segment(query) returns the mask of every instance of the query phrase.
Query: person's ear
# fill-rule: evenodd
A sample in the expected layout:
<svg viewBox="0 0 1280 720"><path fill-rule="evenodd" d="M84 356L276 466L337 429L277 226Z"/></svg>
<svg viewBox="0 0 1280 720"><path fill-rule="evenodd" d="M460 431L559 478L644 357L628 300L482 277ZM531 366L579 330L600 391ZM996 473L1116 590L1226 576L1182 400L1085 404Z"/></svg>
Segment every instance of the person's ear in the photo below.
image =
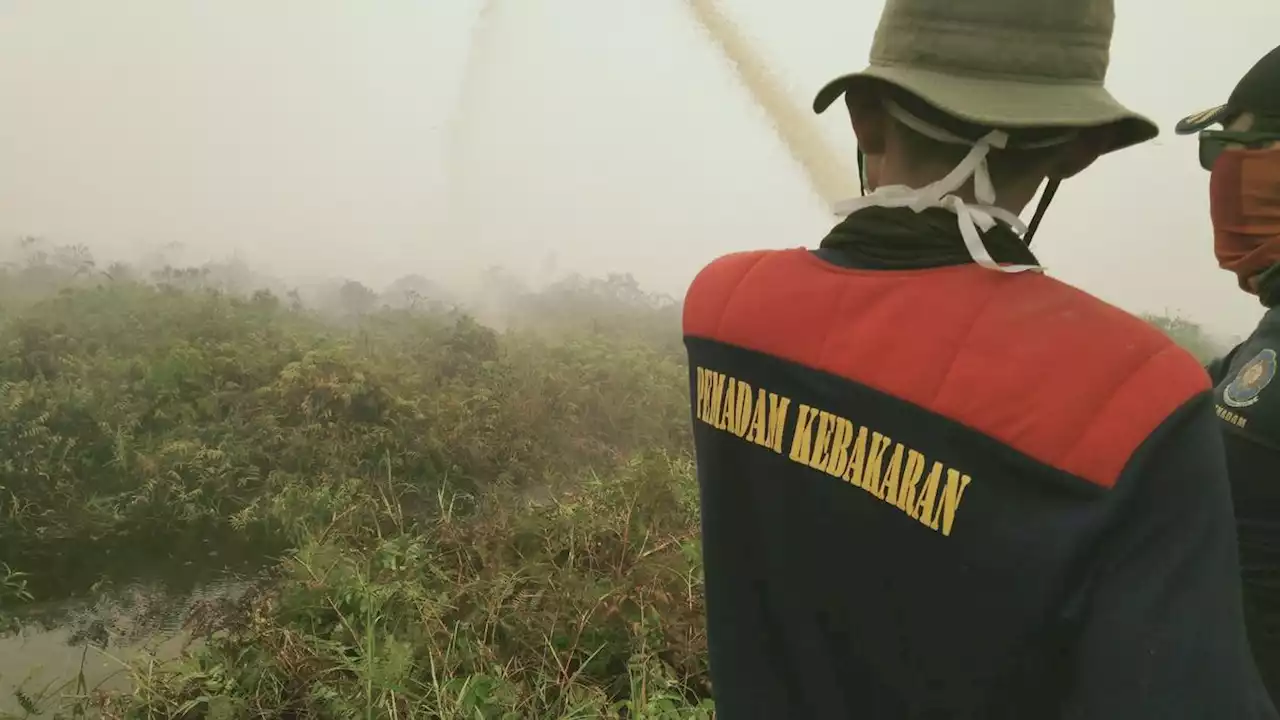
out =
<svg viewBox="0 0 1280 720"><path fill-rule="evenodd" d="M1255 115L1250 112L1242 112L1224 123L1224 129L1228 131L1239 132L1247 132L1253 128L1255 120Z"/></svg>
<svg viewBox="0 0 1280 720"><path fill-rule="evenodd" d="M888 120L879 96L871 87L850 89L845 94L846 104L859 149L867 156L876 156L883 154L885 150Z"/></svg>
<svg viewBox="0 0 1280 720"><path fill-rule="evenodd" d="M1062 152L1057 154L1046 174L1049 180L1066 180L1078 174L1093 164L1106 150L1114 140L1115 128L1109 126L1087 129L1063 148Z"/></svg>

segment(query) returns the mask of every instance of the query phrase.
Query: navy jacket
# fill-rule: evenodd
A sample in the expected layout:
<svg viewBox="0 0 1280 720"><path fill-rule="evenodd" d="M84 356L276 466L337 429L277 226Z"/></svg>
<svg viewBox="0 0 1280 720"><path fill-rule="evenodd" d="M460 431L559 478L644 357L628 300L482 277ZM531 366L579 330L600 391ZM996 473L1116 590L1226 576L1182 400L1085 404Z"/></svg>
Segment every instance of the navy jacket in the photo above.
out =
<svg viewBox="0 0 1280 720"><path fill-rule="evenodd" d="M1280 310L1273 308L1268 311L1253 334L1224 357L1210 364L1208 368L1214 387L1215 410L1224 432L1238 530L1247 621L1251 643L1260 670L1273 698L1280 698L1280 383L1273 383L1277 370L1277 352L1280 348Z"/></svg>
<svg viewBox="0 0 1280 720"><path fill-rule="evenodd" d="M872 210L855 213L819 249L745 252L714 260L691 284L684 310L701 500L711 676L720 719L1083 719L1276 718L1250 657L1242 614L1237 546L1222 443L1205 372L1191 357L1150 326L1076 289L1038 273L1004 274L970 264L950 214ZM999 261L1026 262L1030 253L1014 235L997 229L986 234L988 248Z"/></svg>

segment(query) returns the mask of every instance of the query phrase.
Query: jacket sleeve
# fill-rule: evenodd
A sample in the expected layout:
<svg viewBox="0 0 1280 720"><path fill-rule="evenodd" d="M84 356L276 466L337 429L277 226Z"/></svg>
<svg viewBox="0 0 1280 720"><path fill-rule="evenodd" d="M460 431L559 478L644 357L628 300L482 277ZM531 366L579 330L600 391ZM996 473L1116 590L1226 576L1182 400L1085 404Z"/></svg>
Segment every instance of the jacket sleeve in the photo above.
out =
<svg viewBox="0 0 1280 720"><path fill-rule="evenodd" d="M1072 664L1074 676L1064 715L1072 720L1123 718L1129 720L1234 719L1239 720L1276 719L1276 711L1267 697L1251 655L1243 619L1237 539L1220 430L1213 415L1209 393L1202 393L1178 410L1146 440L1113 490L1118 510L1098 549Z"/></svg>

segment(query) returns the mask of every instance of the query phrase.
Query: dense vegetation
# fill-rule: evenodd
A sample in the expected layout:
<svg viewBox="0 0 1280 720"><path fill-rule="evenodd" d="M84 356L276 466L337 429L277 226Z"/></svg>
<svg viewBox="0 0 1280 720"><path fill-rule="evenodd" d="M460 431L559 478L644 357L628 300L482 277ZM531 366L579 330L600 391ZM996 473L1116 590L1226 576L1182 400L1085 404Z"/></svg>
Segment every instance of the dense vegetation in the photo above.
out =
<svg viewBox="0 0 1280 720"><path fill-rule="evenodd" d="M3 275L0 311L0 610L34 599L88 591L125 551L134 564L150 550L202 559L210 546L270 569L243 598L198 607L188 629L203 640L176 663L133 666L135 694L73 693L21 701L115 718L711 718L702 623L696 495L688 438L687 376L678 339L678 306L640 291L630 279L569 280L535 293L495 277L508 292L489 309L488 325L424 294L422 283L401 283L394 298L348 282L305 302L297 293L254 291L226 269L140 271L117 266L101 272L81 250L28 248L28 255Z"/></svg>

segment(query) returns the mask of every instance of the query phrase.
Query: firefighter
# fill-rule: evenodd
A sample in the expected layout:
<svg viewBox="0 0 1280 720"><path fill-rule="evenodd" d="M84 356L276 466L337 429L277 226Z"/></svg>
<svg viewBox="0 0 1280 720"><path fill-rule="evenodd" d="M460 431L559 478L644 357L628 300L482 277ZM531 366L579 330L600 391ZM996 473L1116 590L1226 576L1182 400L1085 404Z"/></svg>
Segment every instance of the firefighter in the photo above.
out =
<svg viewBox="0 0 1280 720"><path fill-rule="evenodd" d="M845 218L815 248L730 253L702 269L687 292L684 309L701 508L711 678L721 719L933 718L1276 719L1251 657L1243 619L1236 536L1222 442L1204 369L1155 328L1043 273L1020 215L1046 181L1048 189L1088 168L1098 157L1151 140L1158 128L1104 90L1114 13L1112 0L888 0L876 31L869 68L830 81L814 99L818 113L843 97L865 169L865 194L838 207Z"/></svg>
<svg viewBox="0 0 1280 720"><path fill-rule="evenodd" d="M1220 266L1235 275L1242 290L1256 297L1268 309L1254 332L1243 342L1207 367L1214 387L1215 410L1224 434L1239 540L1246 619L1255 659L1273 699L1280 698L1280 385L1272 386L1280 350L1280 253L1280 47L1262 58L1237 84L1227 103L1183 119L1175 130L1180 134L1199 133L1200 165L1210 172L1210 208L1214 231L1214 250Z"/></svg>

